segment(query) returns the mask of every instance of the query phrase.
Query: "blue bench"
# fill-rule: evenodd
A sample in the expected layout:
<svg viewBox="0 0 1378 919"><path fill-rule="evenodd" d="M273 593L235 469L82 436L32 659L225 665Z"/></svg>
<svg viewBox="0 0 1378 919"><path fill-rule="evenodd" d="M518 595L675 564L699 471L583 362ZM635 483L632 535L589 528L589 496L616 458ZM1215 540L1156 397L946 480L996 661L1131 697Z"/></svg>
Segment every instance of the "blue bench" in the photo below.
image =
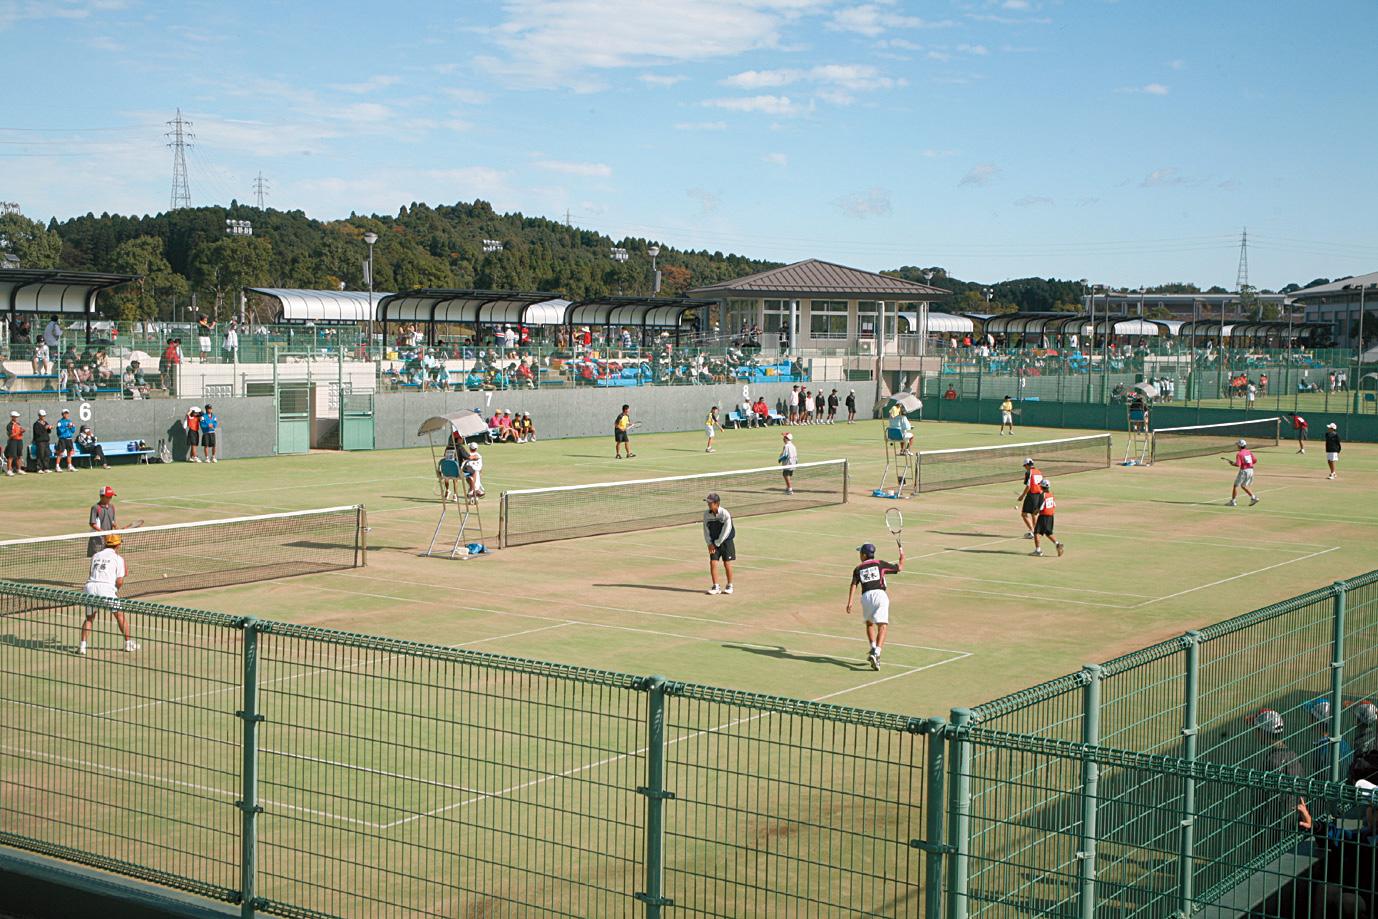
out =
<svg viewBox="0 0 1378 919"><path fill-rule="evenodd" d="M148 462L148 458L157 452L152 449L141 449L130 447L138 440L116 440L108 443L104 442L100 443L107 461L119 457L137 457L139 462L144 463ZM93 468L94 459L92 454L85 453L78 449L74 455L74 459L85 459L88 468ZM28 459L32 464L36 459L37 455L35 445L30 443L27 451ZM49 449L50 458L56 458L56 445L50 442Z"/></svg>

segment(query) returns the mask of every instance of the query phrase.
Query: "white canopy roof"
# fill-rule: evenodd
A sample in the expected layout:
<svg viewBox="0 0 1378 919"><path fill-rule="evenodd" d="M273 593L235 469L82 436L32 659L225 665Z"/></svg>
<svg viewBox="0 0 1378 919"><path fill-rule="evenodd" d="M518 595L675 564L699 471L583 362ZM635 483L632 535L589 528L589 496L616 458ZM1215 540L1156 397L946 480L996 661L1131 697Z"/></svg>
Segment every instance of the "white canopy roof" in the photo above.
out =
<svg viewBox="0 0 1378 919"><path fill-rule="evenodd" d="M247 288L248 292L263 295L277 300L279 304L278 320L287 322L365 322L369 320L369 292L351 291L263 288ZM390 293L374 291L372 295L374 304Z"/></svg>
<svg viewBox="0 0 1378 919"><path fill-rule="evenodd" d="M96 296L99 291L137 280L137 276L64 271L56 269L0 269L0 308L9 312L29 312L53 314L94 314Z"/></svg>
<svg viewBox="0 0 1378 919"><path fill-rule="evenodd" d="M962 333L974 331L974 324L972 320L964 316L959 316L946 313L929 311L928 316L928 333ZM908 321L911 329L917 332L920 325L919 314L911 312L903 312L899 314Z"/></svg>

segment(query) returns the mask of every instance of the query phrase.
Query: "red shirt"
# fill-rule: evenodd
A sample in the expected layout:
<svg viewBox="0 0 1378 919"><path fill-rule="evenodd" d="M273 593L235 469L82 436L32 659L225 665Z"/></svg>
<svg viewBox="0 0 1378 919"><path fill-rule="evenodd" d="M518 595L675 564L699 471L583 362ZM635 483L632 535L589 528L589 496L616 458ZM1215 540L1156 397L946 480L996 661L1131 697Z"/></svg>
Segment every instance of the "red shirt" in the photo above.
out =
<svg viewBox="0 0 1378 919"><path fill-rule="evenodd" d="M1235 464L1241 469L1252 469L1256 464L1256 458L1249 449L1245 448L1238 451L1235 458Z"/></svg>
<svg viewBox="0 0 1378 919"><path fill-rule="evenodd" d="M1040 511L1040 516L1054 516L1056 507L1056 501L1052 494L1045 494Z"/></svg>
<svg viewBox="0 0 1378 919"><path fill-rule="evenodd" d="M1306 430L1309 428L1309 424L1301 415L1294 415L1293 423L1295 428L1302 430Z"/></svg>
<svg viewBox="0 0 1378 919"><path fill-rule="evenodd" d="M1030 467L1026 477L1027 482L1030 494L1043 494L1042 482L1043 476L1038 467Z"/></svg>

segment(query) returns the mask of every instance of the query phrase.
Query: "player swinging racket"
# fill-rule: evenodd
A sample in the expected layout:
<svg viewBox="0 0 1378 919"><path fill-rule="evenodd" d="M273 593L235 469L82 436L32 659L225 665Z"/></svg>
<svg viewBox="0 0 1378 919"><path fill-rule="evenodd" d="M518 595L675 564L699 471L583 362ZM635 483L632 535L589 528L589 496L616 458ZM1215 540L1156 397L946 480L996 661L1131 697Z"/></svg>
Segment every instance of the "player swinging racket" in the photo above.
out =
<svg viewBox="0 0 1378 919"><path fill-rule="evenodd" d="M1259 499L1250 488L1254 480L1254 469L1256 465L1256 458L1248 448L1245 439L1239 439L1237 443L1238 451L1233 459L1223 458L1228 463L1238 469L1228 506L1237 506L1237 493L1242 489L1250 498L1250 507L1259 503Z"/></svg>
<svg viewBox="0 0 1378 919"><path fill-rule="evenodd" d="M1036 520L1042 487L1043 477L1041 472L1036 466L1032 458L1027 458L1024 462L1024 480L1025 486L1018 499L1021 517L1026 527L1026 532L1024 538L1033 539Z"/></svg>
<svg viewBox="0 0 1378 919"><path fill-rule="evenodd" d="M898 563L894 564L877 559L875 545L867 543L857 547L861 562L855 567L849 589L846 612L851 615L856 588L860 587L863 616L869 648L867 661L873 670L880 670L880 660L888 628L889 601L885 580L886 574L897 574L903 570L904 552L899 536L902 525L902 517L897 509L891 508L886 515L887 524L895 535L899 553Z"/></svg>
<svg viewBox="0 0 1378 919"><path fill-rule="evenodd" d="M130 628L118 601L118 591L127 576L127 565L118 551L122 541L120 534L108 534L103 539L104 548L91 556L89 578L84 591L88 595L101 598L107 602L89 606L81 629L78 655L88 654L88 642L95 617L102 608L109 608L125 639L124 651L131 652L139 650L140 646L132 640Z"/></svg>
<svg viewBox="0 0 1378 919"><path fill-rule="evenodd" d="M1036 556L1042 556L1041 543L1041 538L1046 537L1053 542L1059 557L1064 555L1064 544L1054 536L1054 525L1056 502L1052 492L1052 482L1044 477L1041 483L1041 492L1039 496L1037 516L1034 531L1034 549L1031 555Z"/></svg>
<svg viewBox="0 0 1378 919"><path fill-rule="evenodd" d="M705 421L705 427L707 438L706 453L711 453L715 452L714 445L715 432L721 427L719 416L719 407L715 405L711 407Z"/></svg>
<svg viewBox="0 0 1378 919"><path fill-rule="evenodd" d="M716 493L709 493L704 500L708 506L703 518L704 536L708 551L711 582L710 595L733 594L733 582L732 563L736 560L735 545L735 529L730 512L721 506L720 496ZM725 588L719 585L717 567L718 561L722 561L726 582Z"/></svg>
<svg viewBox="0 0 1378 919"><path fill-rule="evenodd" d="M1292 424L1295 430L1298 447L1298 454L1305 454L1309 431L1309 424L1304 417L1297 414L1292 415Z"/></svg>

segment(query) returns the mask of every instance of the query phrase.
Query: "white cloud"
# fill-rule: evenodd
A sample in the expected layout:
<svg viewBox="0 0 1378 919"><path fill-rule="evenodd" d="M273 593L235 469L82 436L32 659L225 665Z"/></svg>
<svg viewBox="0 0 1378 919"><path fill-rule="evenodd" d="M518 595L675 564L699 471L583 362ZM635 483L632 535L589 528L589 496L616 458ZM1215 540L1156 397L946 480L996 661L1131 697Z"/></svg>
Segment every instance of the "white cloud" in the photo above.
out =
<svg viewBox="0 0 1378 919"><path fill-rule="evenodd" d="M1180 71L1186 69L1187 65L1186 61L1181 59L1175 59L1168 62L1167 66L1174 71Z"/></svg>
<svg viewBox="0 0 1378 919"><path fill-rule="evenodd" d="M1143 188L1175 186L1183 184L1185 180L1175 167L1163 167L1152 171L1138 184Z"/></svg>
<svg viewBox="0 0 1378 919"><path fill-rule="evenodd" d="M748 90L783 87L795 83L804 77L804 71L792 69L779 69L775 70L751 70L738 73L723 80L723 84L731 87Z"/></svg>
<svg viewBox="0 0 1378 919"><path fill-rule="evenodd" d="M781 117L805 114L810 109L787 96L767 95L755 95L757 96L720 98L705 100L701 105L730 111L760 113Z"/></svg>
<svg viewBox="0 0 1378 919"><path fill-rule="evenodd" d="M787 154L778 152L766 153L762 158L762 161L768 164L783 167L788 167L789 159Z"/></svg>
<svg viewBox="0 0 1378 919"><path fill-rule="evenodd" d="M1030 9L1030 3L1026 0L1005 0L1001 5L1003 9L1017 11L1024 11Z"/></svg>
<svg viewBox="0 0 1378 919"><path fill-rule="evenodd" d="M658 74L646 73L638 76L638 80L646 85L661 88L665 88L673 86L687 79L685 76L674 74Z"/></svg>
<svg viewBox="0 0 1378 919"><path fill-rule="evenodd" d="M659 0L655 3L609 2L602 0L505 0L503 22L483 32L501 53L497 57L477 56L476 63L491 74L518 86L563 87L585 92L603 88L601 73L611 69L710 60L781 45L781 29L800 14L821 8L824 0Z"/></svg>
<svg viewBox="0 0 1378 919"><path fill-rule="evenodd" d="M891 89L906 84L904 80L882 75L875 66L830 64L816 66L808 70L786 69L741 72L725 79L724 84L746 90L784 87L802 82L812 83L824 87L816 92L820 99L848 105L853 99L850 93Z"/></svg>
<svg viewBox="0 0 1378 919"><path fill-rule="evenodd" d="M942 62L947 62L951 60L952 56L950 53L936 50L927 52L926 57L931 60Z"/></svg>
<svg viewBox="0 0 1378 919"><path fill-rule="evenodd" d="M959 151L952 149L945 149L927 148L920 151L920 155L927 158L944 158L957 155Z"/></svg>
<svg viewBox="0 0 1378 919"><path fill-rule="evenodd" d="M873 187L865 191L854 193L835 200L832 204L848 216L861 219L873 216L885 216L892 212L890 193L886 188Z"/></svg>
<svg viewBox="0 0 1378 919"><path fill-rule="evenodd" d="M1053 198L1045 196L1039 196L1027 195L1014 201L1013 204L1018 207L1032 207L1051 206L1055 203Z"/></svg>
<svg viewBox="0 0 1378 919"><path fill-rule="evenodd" d="M49 19L84 20L101 13L121 11L129 5L123 0L3 0L0 4L0 30L22 21Z"/></svg>
<svg viewBox="0 0 1378 919"><path fill-rule="evenodd" d="M679 122L674 125L674 130L685 131L725 131L728 127L726 122L722 121L702 121L700 122Z"/></svg>
<svg viewBox="0 0 1378 919"><path fill-rule="evenodd" d="M978 44L964 44L957 45L957 51L975 56L986 56L989 52L986 46Z"/></svg>
<svg viewBox="0 0 1378 919"><path fill-rule="evenodd" d="M448 87L440 91L460 104L471 105L478 105L486 103L489 98L487 94L481 91L463 87Z"/></svg>
<svg viewBox="0 0 1378 919"><path fill-rule="evenodd" d="M1115 90L1117 93L1128 94L1143 94L1161 96L1165 96L1169 94L1170 90L1168 86L1160 83L1150 83L1140 86L1122 87Z"/></svg>
<svg viewBox="0 0 1378 919"><path fill-rule="evenodd" d="M332 88L345 92L356 94L366 94L395 85L400 82L400 78L394 75L383 74L374 76L363 82L348 84L332 84Z"/></svg>
<svg viewBox="0 0 1378 919"><path fill-rule="evenodd" d="M1052 19L1048 17L1025 17L1007 16L993 13L989 14L967 13L967 18L979 22L987 22L1006 25L1022 25L1029 24L1046 25L1051 24Z"/></svg>
<svg viewBox="0 0 1378 919"><path fill-rule="evenodd" d="M856 101L855 96L845 90L834 88L821 89L817 93L817 98L822 101L839 106L848 106L852 104Z"/></svg>
<svg viewBox="0 0 1378 919"><path fill-rule="evenodd" d="M919 44L906 39L898 38L892 38L878 41L877 46L881 48L888 48L900 50L915 51L923 50L923 46Z"/></svg>
<svg viewBox="0 0 1378 919"><path fill-rule="evenodd" d="M548 160L538 160L533 165L538 168L548 171L571 175L587 177L610 177L613 171L611 166L607 164Z"/></svg>
<svg viewBox="0 0 1378 919"><path fill-rule="evenodd" d="M868 3L835 11L827 26L832 30L850 32L873 38L878 37L888 30L895 29L939 28L955 26L955 22L948 20L931 21L895 12L880 3Z"/></svg>
<svg viewBox="0 0 1378 919"><path fill-rule="evenodd" d="M997 178L1001 170L997 165L990 163L983 163L972 167L960 181L959 186L988 186Z"/></svg>
<svg viewBox="0 0 1378 919"><path fill-rule="evenodd" d="M713 213L718 210L720 203L718 196L702 188L694 187L686 191L687 196L697 202L700 207L700 216L705 216Z"/></svg>

